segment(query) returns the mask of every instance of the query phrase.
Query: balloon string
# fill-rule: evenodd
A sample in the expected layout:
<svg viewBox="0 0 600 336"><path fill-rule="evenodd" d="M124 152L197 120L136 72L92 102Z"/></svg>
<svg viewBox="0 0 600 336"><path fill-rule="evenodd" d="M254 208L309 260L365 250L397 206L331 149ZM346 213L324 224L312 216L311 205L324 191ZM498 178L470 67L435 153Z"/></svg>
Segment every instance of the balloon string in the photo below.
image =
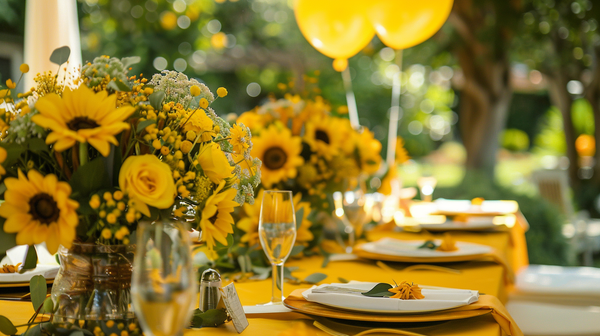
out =
<svg viewBox="0 0 600 336"><path fill-rule="evenodd" d="M395 58L399 69L394 75L393 79L392 96L390 112L390 118L388 134L387 154L386 161L389 170L395 168L395 157L398 129L398 125L400 118L400 106L401 84L402 62L403 54L402 49L398 49Z"/></svg>
<svg viewBox="0 0 600 336"><path fill-rule="evenodd" d="M352 127L356 130L360 128L359 118L358 117L357 106L355 97L352 86L352 82L349 67L346 67L342 72L342 77L346 94L347 103L348 107L350 122Z"/></svg>

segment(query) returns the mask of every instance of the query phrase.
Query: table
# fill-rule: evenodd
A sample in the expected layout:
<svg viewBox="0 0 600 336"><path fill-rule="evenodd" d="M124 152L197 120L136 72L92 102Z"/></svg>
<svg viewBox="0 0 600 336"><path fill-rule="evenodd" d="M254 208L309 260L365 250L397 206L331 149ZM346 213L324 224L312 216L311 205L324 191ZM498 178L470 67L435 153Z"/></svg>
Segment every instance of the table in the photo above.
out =
<svg viewBox="0 0 600 336"><path fill-rule="evenodd" d="M428 270L401 271L408 264L394 263L385 263L394 270L378 267L375 262L365 260L333 261L322 269L323 257L315 256L308 258L289 260L285 265L299 267L293 274L300 279L318 271L327 275L326 282L339 282L338 278L342 278L362 281L385 282L408 280L425 285L440 286L478 290L482 293L493 295L505 302L509 288L504 280L503 267L495 263L486 261L477 261L450 263L443 265L460 271L460 275ZM509 264L516 270L528 263L527 259L524 235L525 225L516 225L509 230L494 232L454 232L453 235L457 241L465 241L489 245L505 255L510 260ZM452 321L429 327L409 330L427 335L503 335L503 332L490 314L470 319ZM304 315L294 314L275 319L272 315L267 318L249 318L250 325L243 335L276 336L286 331L295 336L305 336L291 333L300 329L291 322L306 324L309 335L328 335L312 326L313 321ZM253 305L266 302L270 299L271 279L261 281L250 281L235 284L243 305ZM0 315L5 315L16 324L25 322L34 313L30 302L0 301ZM216 328L206 328L186 331L185 336L224 335L235 335L236 333L231 322ZM383 236L406 239L426 239L432 235L427 232L412 233L404 232L379 232L370 233L368 239L377 239ZM283 289L286 295L295 289L309 287L309 284L297 285L286 283Z"/></svg>

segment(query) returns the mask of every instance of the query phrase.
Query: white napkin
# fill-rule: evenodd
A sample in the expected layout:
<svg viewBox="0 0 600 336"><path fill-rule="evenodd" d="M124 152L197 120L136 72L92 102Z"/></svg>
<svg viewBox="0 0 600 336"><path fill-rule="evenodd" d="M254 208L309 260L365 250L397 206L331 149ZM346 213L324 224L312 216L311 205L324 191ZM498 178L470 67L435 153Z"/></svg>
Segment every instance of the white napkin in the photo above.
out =
<svg viewBox="0 0 600 336"><path fill-rule="evenodd" d="M292 312L294 311L286 307L282 304L283 305L261 305L247 306L243 306L244 311L246 315L252 314L256 314L279 313L285 313Z"/></svg>

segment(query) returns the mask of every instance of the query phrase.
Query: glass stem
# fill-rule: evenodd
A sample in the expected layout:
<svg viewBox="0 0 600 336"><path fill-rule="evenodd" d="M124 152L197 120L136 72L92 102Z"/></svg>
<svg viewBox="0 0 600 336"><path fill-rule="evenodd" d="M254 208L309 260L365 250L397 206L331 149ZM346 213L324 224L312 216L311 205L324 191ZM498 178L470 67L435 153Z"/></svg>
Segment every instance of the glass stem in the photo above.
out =
<svg viewBox="0 0 600 336"><path fill-rule="evenodd" d="M274 303L282 303L283 299L284 268L283 263L279 264L272 264L272 297L271 301Z"/></svg>

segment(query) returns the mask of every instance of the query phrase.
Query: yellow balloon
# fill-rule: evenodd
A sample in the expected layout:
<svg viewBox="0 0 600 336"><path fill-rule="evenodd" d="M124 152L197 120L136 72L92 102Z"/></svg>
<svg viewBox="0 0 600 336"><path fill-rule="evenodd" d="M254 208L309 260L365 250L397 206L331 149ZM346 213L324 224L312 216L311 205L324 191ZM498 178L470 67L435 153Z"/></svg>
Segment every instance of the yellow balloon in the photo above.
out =
<svg viewBox="0 0 600 336"><path fill-rule="evenodd" d="M440 29L450 14L454 0L374 0L368 11L369 18L377 33L382 42L393 49L406 49L421 43L429 38Z"/></svg>
<svg viewBox="0 0 600 336"><path fill-rule="evenodd" d="M375 31L366 14L367 8L364 1L358 0L296 0L294 6L296 19L302 33L311 45L326 56L336 59L346 59L355 55L371 41L374 35Z"/></svg>

